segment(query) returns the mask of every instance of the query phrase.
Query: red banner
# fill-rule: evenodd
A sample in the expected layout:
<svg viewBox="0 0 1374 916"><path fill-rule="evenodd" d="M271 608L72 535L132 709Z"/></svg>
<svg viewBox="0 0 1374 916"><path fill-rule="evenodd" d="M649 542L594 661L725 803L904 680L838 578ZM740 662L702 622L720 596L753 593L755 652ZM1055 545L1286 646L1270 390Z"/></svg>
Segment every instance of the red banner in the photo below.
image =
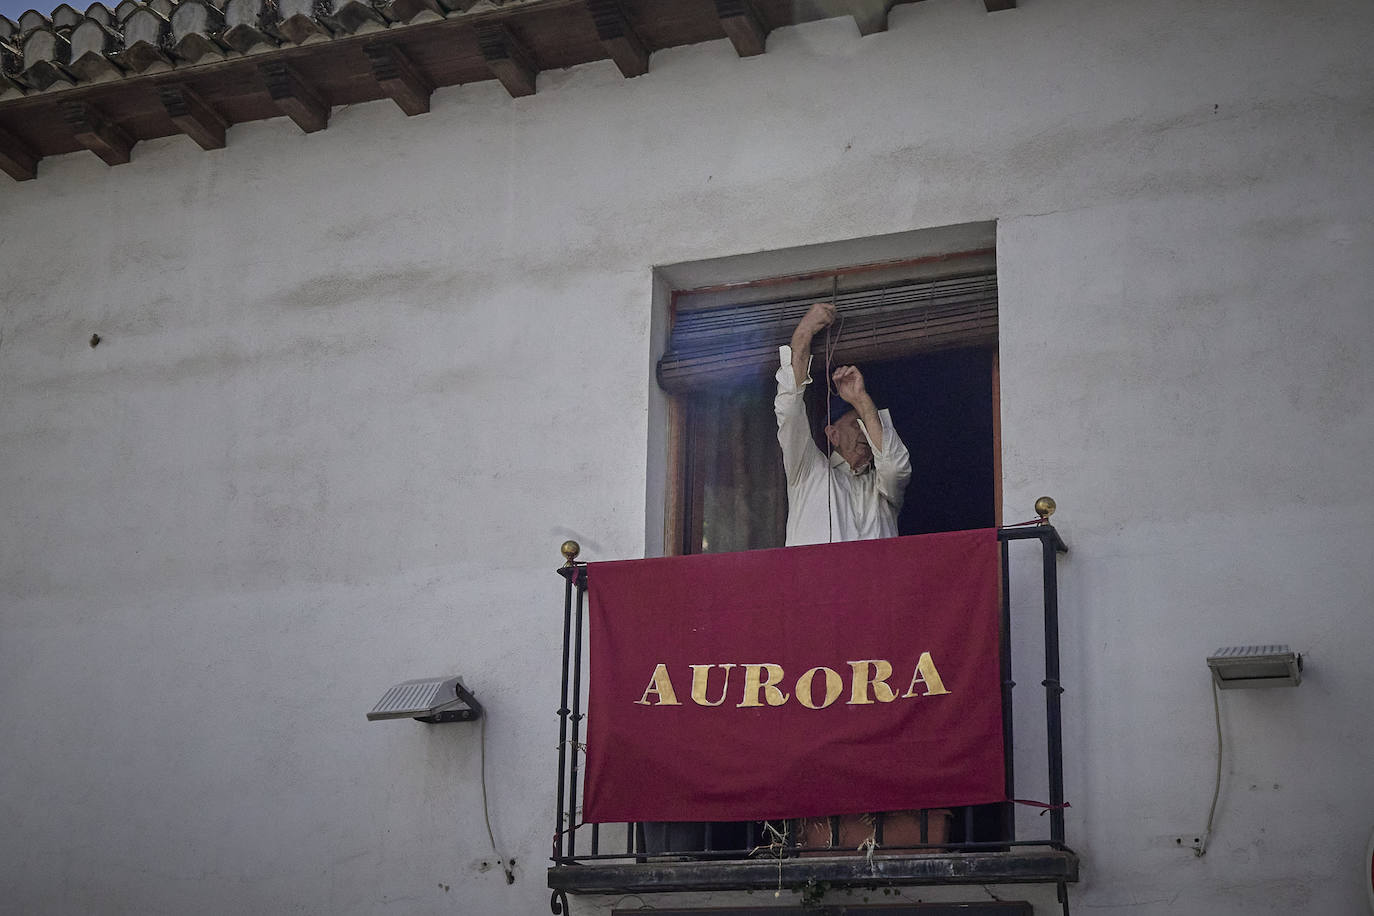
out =
<svg viewBox="0 0 1374 916"><path fill-rule="evenodd" d="M998 546L994 529L782 549L590 564L588 571L590 610L590 672L584 808L585 822L754 820L956 806L1005 800L998 635Z"/></svg>

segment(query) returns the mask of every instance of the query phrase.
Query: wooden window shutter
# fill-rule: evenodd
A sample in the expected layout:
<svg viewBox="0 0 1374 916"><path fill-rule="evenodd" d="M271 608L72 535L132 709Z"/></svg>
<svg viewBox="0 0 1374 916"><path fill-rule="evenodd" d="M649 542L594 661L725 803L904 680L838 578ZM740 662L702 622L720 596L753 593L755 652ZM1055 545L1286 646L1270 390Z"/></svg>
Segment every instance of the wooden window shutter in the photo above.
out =
<svg viewBox="0 0 1374 916"><path fill-rule="evenodd" d="M991 257L960 265L942 264L942 275L893 280L871 275L865 288L839 291L835 299L844 324L837 323L838 340L833 355L835 364L861 363L901 358L935 350L995 345L997 340L997 280ZM830 299L831 279L819 285L813 277L809 283L795 283L772 289L772 298L760 298L760 288L705 295L681 294L668 346L656 370L662 389L677 394L727 387L778 370L778 346L788 343L795 326L813 302ZM859 278L850 276L842 282L852 284ZM813 352L820 356L819 340Z"/></svg>

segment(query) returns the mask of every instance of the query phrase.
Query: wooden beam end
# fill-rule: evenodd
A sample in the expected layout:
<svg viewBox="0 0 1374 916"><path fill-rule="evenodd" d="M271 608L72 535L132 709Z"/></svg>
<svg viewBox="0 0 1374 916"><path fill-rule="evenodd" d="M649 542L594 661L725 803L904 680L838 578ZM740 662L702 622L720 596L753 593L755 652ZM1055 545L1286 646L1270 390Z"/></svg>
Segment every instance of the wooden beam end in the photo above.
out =
<svg viewBox="0 0 1374 916"><path fill-rule="evenodd" d="M363 50L369 62L373 76L384 94L395 102L408 117L429 112L433 85L405 55L399 47L383 43L374 43L364 46Z"/></svg>
<svg viewBox="0 0 1374 916"><path fill-rule="evenodd" d="M892 4L892 0L849 0L850 9L861 35L866 36L887 30L890 9Z"/></svg>
<svg viewBox="0 0 1374 916"><path fill-rule="evenodd" d="M534 94L536 86L537 67L532 54L504 24L496 23L479 27L477 36L479 48L490 70L505 87L512 97L520 97Z"/></svg>
<svg viewBox="0 0 1374 916"><path fill-rule="evenodd" d="M632 26L618 0L587 0L587 8L591 16L599 39L604 49L627 79L642 75L648 71L649 53L642 40Z"/></svg>
<svg viewBox="0 0 1374 916"><path fill-rule="evenodd" d="M0 129L0 169L17 181L32 180L36 178L39 158L25 143L7 131Z"/></svg>
<svg viewBox="0 0 1374 916"><path fill-rule="evenodd" d="M128 163L131 158L131 150L136 141L117 125L105 118L101 113L85 102L68 102L60 104L61 115L78 143L95 154L110 166Z"/></svg>
<svg viewBox="0 0 1374 916"><path fill-rule="evenodd" d="M767 30L749 0L716 0L715 4L718 17L722 27L741 58L765 53Z"/></svg>
<svg viewBox="0 0 1374 916"><path fill-rule="evenodd" d="M270 62L261 65L260 70L272 99L280 111L292 119L303 132L309 133L322 130L327 126L330 113L330 108L312 87L305 83L291 66L283 62Z"/></svg>
<svg viewBox="0 0 1374 916"><path fill-rule="evenodd" d="M181 132L192 139L205 150L225 148L227 122L197 94L184 85L172 84L159 87L159 97L169 117Z"/></svg>

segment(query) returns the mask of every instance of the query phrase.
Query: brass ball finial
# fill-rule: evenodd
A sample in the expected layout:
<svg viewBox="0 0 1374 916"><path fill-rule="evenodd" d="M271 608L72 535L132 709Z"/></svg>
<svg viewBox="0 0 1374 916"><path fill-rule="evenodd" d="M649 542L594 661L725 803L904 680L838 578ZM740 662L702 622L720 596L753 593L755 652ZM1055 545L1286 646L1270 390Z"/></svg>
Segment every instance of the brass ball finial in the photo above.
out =
<svg viewBox="0 0 1374 916"><path fill-rule="evenodd" d="M1046 496L1042 496L1035 501L1034 508L1037 515L1042 519L1048 521L1049 517L1055 513L1057 507L1055 501L1052 497Z"/></svg>
<svg viewBox="0 0 1374 916"><path fill-rule="evenodd" d="M566 540L561 545L560 550L565 559L565 566L573 566L576 558L580 552L580 544L574 540Z"/></svg>

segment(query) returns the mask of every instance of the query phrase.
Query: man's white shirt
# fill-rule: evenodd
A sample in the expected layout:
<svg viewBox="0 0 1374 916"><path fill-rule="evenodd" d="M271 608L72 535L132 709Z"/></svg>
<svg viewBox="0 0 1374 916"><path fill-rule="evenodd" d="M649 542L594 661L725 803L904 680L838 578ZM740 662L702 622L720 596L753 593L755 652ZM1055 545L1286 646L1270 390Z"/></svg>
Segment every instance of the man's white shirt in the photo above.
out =
<svg viewBox="0 0 1374 916"><path fill-rule="evenodd" d="M911 473L909 451L896 433L886 408L877 412L882 426L883 449L877 448L862 420L858 423L873 452L873 467L858 476L837 452L828 457L817 447L812 437L803 400L806 386L812 382L809 374L800 386L796 384L789 345L780 346L781 365L776 376L775 412L787 481L788 507L786 546L891 537L898 535L897 520Z"/></svg>

